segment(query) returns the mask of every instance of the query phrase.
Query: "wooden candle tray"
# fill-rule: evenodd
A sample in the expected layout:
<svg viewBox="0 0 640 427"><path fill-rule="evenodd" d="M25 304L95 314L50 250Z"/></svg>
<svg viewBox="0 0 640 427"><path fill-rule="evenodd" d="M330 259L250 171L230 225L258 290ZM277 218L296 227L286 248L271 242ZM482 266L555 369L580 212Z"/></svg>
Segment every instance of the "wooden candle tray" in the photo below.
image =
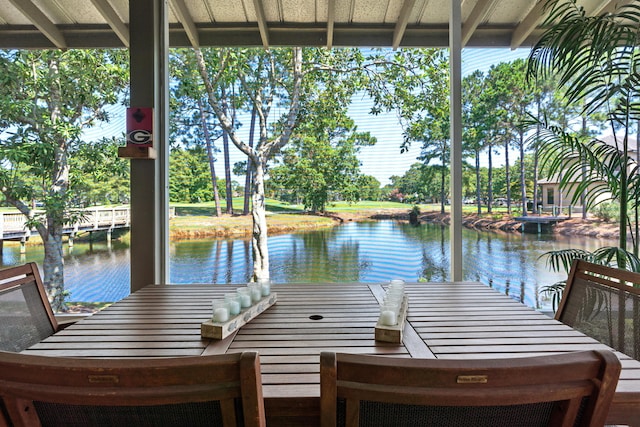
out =
<svg viewBox="0 0 640 427"><path fill-rule="evenodd" d="M397 324L392 326L382 325L379 319L375 327L375 340L379 341L402 344L403 340L403 332L408 306L408 299L405 294L398 315Z"/></svg>
<svg viewBox="0 0 640 427"><path fill-rule="evenodd" d="M270 295L264 297L259 301L255 303L251 306L242 310L238 315L232 317L226 322L220 323L209 320L201 324L201 336L205 338L217 339L220 340L225 338L273 305L277 300L277 294L272 292Z"/></svg>

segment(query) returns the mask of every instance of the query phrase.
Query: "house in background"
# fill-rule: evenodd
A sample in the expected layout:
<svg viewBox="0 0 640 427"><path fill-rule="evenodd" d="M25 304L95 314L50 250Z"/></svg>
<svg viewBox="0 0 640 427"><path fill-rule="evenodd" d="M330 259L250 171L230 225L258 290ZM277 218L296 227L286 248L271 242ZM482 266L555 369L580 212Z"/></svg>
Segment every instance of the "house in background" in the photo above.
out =
<svg viewBox="0 0 640 427"><path fill-rule="evenodd" d="M581 177L578 176L571 182L576 184L571 186L561 191L559 183L563 178L562 174L554 176L543 178L538 181L540 188L541 200L537 201L542 213L549 213L553 215L558 215L584 212L582 198L578 199L577 203L572 203L575 193L577 185L580 181ZM637 160L639 153L637 139L630 136L628 137L629 155ZM612 134L598 139L612 146L617 144ZM596 198L597 204L610 199L610 193L601 193ZM594 183L588 187L596 192L597 183ZM618 137L618 144L620 144L620 137Z"/></svg>

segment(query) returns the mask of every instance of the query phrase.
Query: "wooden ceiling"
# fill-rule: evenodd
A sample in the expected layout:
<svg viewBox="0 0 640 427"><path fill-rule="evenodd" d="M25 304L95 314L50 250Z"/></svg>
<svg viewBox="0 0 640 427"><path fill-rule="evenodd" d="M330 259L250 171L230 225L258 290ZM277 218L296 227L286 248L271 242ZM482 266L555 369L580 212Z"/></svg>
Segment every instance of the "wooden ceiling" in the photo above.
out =
<svg viewBox="0 0 640 427"><path fill-rule="evenodd" d="M285 45L318 46L447 47L450 0L169 0L170 41L172 46L280 46ZM129 47L129 0L0 0L0 48L62 48ZM545 0L462 0L462 46L477 47L517 47L531 45L540 34L545 12L544 7ZM589 14L596 14L614 7L616 0L577 0Z"/></svg>

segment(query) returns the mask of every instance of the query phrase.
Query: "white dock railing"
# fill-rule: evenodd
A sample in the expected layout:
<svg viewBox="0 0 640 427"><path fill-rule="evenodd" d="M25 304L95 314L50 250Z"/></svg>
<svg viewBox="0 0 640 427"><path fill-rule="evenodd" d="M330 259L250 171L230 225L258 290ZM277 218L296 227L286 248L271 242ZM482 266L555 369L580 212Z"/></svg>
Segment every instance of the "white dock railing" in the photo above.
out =
<svg viewBox="0 0 640 427"><path fill-rule="evenodd" d="M115 208L90 208L84 209L84 218L79 222L71 225L65 226L64 234L75 234L79 232L86 232L104 230L112 230L116 228L124 228L130 226L130 207L117 207ZM0 240L15 240L25 238L37 232L33 229L27 229L25 216L18 212L0 212Z"/></svg>

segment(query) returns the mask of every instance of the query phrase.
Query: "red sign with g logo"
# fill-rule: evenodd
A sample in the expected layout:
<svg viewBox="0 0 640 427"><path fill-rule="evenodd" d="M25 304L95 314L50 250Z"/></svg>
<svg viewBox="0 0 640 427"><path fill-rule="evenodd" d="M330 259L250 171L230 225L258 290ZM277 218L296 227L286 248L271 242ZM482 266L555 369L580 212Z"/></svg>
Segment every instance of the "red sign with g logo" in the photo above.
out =
<svg viewBox="0 0 640 427"><path fill-rule="evenodd" d="M127 110L126 122L127 130L127 145L133 145L139 147L153 147L153 108L147 107L129 107Z"/></svg>

